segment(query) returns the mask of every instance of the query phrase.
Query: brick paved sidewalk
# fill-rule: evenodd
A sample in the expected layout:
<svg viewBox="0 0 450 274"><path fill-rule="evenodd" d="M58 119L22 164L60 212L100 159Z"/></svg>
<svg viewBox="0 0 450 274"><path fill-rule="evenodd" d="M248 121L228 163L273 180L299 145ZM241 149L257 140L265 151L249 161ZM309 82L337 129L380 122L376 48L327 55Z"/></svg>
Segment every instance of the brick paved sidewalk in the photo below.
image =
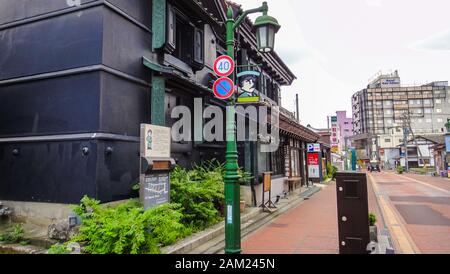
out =
<svg viewBox="0 0 450 274"><path fill-rule="evenodd" d="M244 254L338 254L338 235L337 220L336 197L336 190L335 183L331 183L318 193L313 196L308 200L276 219L271 223L260 229L243 240L242 245Z"/></svg>

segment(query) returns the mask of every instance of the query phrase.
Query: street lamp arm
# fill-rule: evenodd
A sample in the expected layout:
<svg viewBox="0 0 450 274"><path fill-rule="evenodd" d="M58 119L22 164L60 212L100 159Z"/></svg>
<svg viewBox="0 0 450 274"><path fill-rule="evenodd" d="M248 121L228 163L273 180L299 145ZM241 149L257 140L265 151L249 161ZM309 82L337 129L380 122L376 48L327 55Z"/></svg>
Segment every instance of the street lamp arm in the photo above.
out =
<svg viewBox="0 0 450 274"><path fill-rule="evenodd" d="M263 12L265 16L268 12L268 7L267 2L263 2L263 4L261 7L244 11L236 20L233 26L233 30L236 30L240 25L245 18L249 15L254 13Z"/></svg>

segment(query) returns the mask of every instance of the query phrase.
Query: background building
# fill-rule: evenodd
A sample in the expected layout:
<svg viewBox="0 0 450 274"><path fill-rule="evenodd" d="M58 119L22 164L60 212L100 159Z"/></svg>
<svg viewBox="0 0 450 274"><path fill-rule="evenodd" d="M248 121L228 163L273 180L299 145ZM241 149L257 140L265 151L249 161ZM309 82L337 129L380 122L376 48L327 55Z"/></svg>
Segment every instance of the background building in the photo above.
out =
<svg viewBox="0 0 450 274"><path fill-rule="evenodd" d="M347 117L347 111L337 111L336 113L337 117L337 121L339 126L339 132L338 130L339 138L339 151L342 152L346 150L346 148L352 147L351 146L351 142L350 137L353 136L353 118L349 117Z"/></svg>
<svg viewBox="0 0 450 274"><path fill-rule="evenodd" d="M448 81L434 82L425 85L407 86L402 86L399 74L396 72L388 74L380 74L364 89L352 95L352 105L354 125L352 141L357 150L359 159L367 161L374 160L393 165L395 161L391 158L398 152L398 146L405 143L404 139L418 135L439 135L444 133L444 125L450 113L450 102Z"/></svg>

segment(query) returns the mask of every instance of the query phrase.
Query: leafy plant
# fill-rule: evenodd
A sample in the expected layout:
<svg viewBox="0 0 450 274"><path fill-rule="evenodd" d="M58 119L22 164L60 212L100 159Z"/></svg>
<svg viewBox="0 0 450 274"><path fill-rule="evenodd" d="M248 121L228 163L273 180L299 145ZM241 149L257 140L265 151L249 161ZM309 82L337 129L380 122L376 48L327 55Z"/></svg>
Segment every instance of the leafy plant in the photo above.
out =
<svg viewBox="0 0 450 274"><path fill-rule="evenodd" d="M140 183L136 183L136 184L132 186L132 190L135 191L139 191L140 189Z"/></svg>
<svg viewBox="0 0 450 274"><path fill-rule="evenodd" d="M327 166L326 171L327 169L327 176L325 177L330 178L333 180L335 180L337 171L338 171L338 168L337 167L332 165L333 164L328 163Z"/></svg>
<svg viewBox="0 0 450 274"><path fill-rule="evenodd" d="M6 232L6 233L0 235L0 242L13 243L19 243L23 241L24 229L22 225L20 224L16 224L11 230Z"/></svg>
<svg viewBox="0 0 450 274"><path fill-rule="evenodd" d="M369 226L375 226L376 222L377 222L377 218L375 214L373 213L369 213Z"/></svg>
<svg viewBox="0 0 450 274"><path fill-rule="evenodd" d="M240 175L240 180L241 184L245 185L249 185L250 184L252 179L254 179L254 175L253 177L252 173L248 172L243 169L239 169L238 171L239 177Z"/></svg>
<svg viewBox="0 0 450 274"><path fill-rule="evenodd" d="M56 244L52 246L47 250L48 255L49 254L54 254L52 255L61 254L68 254L70 253L65 244Z"/></svg>
<svg viewBox="0 0 450 274"><path fill-rule="evenodd" d="M73 207L73 211L81 218L82 222L79 232L70 242L77 242L83 244L85 252L93 254L160 254L160 247L172 244L182 238L216 223L222 219L220 210L224 203L224 186L223 177L225 173L224 165L216 161L208 161L202 165L196 166L190 171L177 166L171 173L171 199L172 203L159 206L146 211L136 199L115 207L102 206L99 201L85 197L81 201L80 205ZM49 251L59 255L64 251L62 246L54 246Z"/></svg>
<svg viewBox="0 0 450 274"><path fill-rule="evenodd" d="M397 172L400 174L401 174L405 171L404 170L403 166L398 166L397 168Z"/></svg>
<svg viewBox="0 0 450 274"><path fill-rule="evenodd" d="M181 205L177 204L166 204L161 206L153 208L149 210L144 213L144 219L148 220L152 237L164 246L170 245L174 243L183 237L191 234L192 230L181 223L183 217Z"/></svg>
<svg viewBox="0 0 450 274"><path fill-rule="evenodd" d="M171 174L171 200L175 203L182 205L183 223L196 231L217 223L221 218L219 210L224 205L224 189L223 176L225 171L223 165L217 162L207 162L205 165L195 167L193 170L189 171L177 166Z"/></svg>
<svg viewBox="0 0 450 274"><path fill-rule="evenodd" d="M134 200L116 207L109 207L101 205L98 201L86 197L82 199L81 204L72 210L81 217L82 223L79 232L71 241L85 243L85 252L93 254L156 254L160 253L160 246L168 245L185 236L191 231L179 222L182 217L180 206L175 204L166 204L156 208L146 211Z"/></svg>

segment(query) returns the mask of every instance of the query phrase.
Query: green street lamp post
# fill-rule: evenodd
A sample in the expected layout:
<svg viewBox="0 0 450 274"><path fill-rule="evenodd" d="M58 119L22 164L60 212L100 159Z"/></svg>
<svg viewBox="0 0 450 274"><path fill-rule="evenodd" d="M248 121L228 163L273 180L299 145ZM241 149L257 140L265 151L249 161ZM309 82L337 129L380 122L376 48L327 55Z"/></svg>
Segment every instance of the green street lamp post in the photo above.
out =
<svg viewBox="0 0 450 274"><path fill-rule="evenodd" d="M237 254L241 253L240 195L240 178L238 172L238 158L236 138L236 127L235 118L236 114L235 107L235 102L236 98L234 94L227 102L226 127L226 163L225 167L226 171L224 178L225 186L225 201L226 205L225 212L226 217L225 224L225 254ZM254 24L254 28L256 31L258 51L265 53L272 52L274 45L274 38L280 27L276 19L267 15L268 11L268 6L265 1L262 6L258 8L245 11L235 20L233 9L230 5L227 12L226 31L226 38L227 52L228 56L235 60L235 31L246 17L250 14L260 12L264 14L257 18ZM234 73L228 77L234 81Z"/></svg>

